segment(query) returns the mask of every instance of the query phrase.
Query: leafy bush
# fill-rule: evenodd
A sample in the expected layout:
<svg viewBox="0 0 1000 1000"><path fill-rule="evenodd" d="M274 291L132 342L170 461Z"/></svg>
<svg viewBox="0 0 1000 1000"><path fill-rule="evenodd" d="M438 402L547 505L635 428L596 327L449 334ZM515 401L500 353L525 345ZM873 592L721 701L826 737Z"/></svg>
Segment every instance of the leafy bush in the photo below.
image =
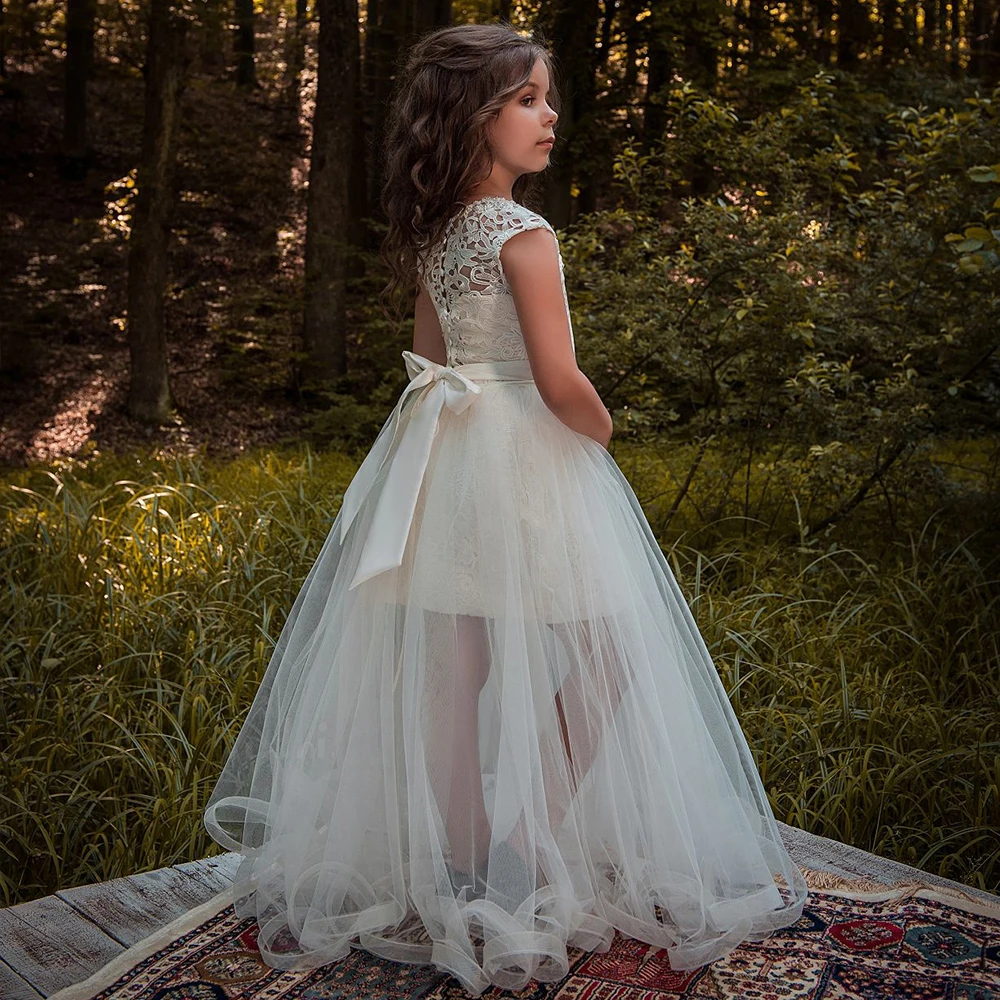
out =
<svg viewBox="0 0 1000 1000"><path fill-rule="evenodd" d="M803 537L849 521L861 505L881 507L877 515L912 528L939 506L962 500L934 463L935 449L948 440L987 436L996 456L1000 325L1000 262L996 253L998 168L991 160L1000 144L999 95L968 97L957 110L896 107L884 96L863 92L857 79L824 71L803 83L786 106L741 123L733 110L685 85L669 95L670 133L648 154L628 142L615 163L617 205L580 220L563 238L581 363L615 414L618 440L697 444L675 507L696 487L709 443L729 454L725 494L711 516L739 513ZM677 196L697 162L711 163L712 194ZM996 492L995 470L967 497L974 507ZM764 472L768 480L752 497L751 481Z"/></svg>

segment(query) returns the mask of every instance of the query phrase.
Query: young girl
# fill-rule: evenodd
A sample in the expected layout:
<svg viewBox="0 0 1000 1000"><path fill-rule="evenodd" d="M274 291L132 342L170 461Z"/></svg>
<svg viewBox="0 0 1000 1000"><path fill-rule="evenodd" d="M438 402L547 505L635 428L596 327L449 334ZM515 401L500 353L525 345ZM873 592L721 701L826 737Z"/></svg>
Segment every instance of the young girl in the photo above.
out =
<svg viewBox="0 0 1000 1000"><path fill-rule="evenodd" d="M547 167L557 119L548 52L504 25L463 25L434 32L415 44L399 83L387 144L386 253L397 279L416 287L413 351L402 352L411 379L347 490L334 524L290 611L261 684L203 817L212 838L243 856L236 877L236 913L258 919L260 954L275 969L307 969L343 959L353 946L401 963L431 963L453 975L476 997L492 985L514 990L569 975L571 948L607 952L616 930L665 950L674 969L694 968L799 920L808 890L786 851L749 749L696 624L631 488L608 452L611 417L576 360L558 245L552 226L517 200L526 181Z"/></svg>

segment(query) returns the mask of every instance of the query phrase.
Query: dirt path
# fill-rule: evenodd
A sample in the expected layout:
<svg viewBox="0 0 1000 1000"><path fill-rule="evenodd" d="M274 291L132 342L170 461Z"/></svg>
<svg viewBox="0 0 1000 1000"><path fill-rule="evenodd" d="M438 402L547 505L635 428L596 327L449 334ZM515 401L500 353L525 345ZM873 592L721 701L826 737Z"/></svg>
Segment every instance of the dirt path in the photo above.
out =
<svg viewBox="0 0 1000 1000"><path fill-rule="evenodd" d="M223 83L189 83L178 170L178 203L172 238L166 317L171 387L177 405L173 422L157 427L140 426L125 413L129 360L124 324L130 186L141 135L142 81L134 72L104 66L91 88L93 166L82 180L60 176L61 63L35 71L13 71L0 111L0 242L0 463L19 466L87 452L139 448L222 456L296 437L303 420L287 359L298 343L306 166L297 112L284 111L274 95L242 95Z"/></svg>

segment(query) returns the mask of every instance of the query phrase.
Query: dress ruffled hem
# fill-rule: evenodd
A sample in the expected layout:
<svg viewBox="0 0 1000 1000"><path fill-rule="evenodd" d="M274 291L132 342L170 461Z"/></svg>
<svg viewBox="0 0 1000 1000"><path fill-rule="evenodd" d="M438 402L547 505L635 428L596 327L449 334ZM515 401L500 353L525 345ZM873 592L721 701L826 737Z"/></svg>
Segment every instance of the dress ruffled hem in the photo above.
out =
<svg viewBox="0 0 1000 1000"><path fill-rule="evenodd" d="M273 865L261 874L252 857L244 857L236 876L234 910L240 918L255 918L259 926L257 945L266 963L277 970L301 971L333 964L359 949L394 962L434 966L454 976L471 995L478 996L491 987L518 991L532 982L558 982L569 976L572 949L598 954L609 951L616 931L665 951L673 970L694 969L723 957L745 941L759 941L800 919L802 904L788 907L789 890L778 881L708 907L708 926L688 928L686 935L664 919L665 907L679 908L697 921L703 901L687 884L647 886L637 893L622 886L620 870L612 863L603 864L589 876L597 894L581 899L571 890L551 884L540 885L512 911L507 901L469 896L466 888L456 894L446 877L415 890L410 864L404 864L371 883L359 871L340 864L316 865L302 872L286 898L280 868ZM313 890L318 882L347 887L335 913L318 913ZM635 914L635 899L642 899L648 908L645 917ZM804 892L804 880L792 890Z"/></svg>

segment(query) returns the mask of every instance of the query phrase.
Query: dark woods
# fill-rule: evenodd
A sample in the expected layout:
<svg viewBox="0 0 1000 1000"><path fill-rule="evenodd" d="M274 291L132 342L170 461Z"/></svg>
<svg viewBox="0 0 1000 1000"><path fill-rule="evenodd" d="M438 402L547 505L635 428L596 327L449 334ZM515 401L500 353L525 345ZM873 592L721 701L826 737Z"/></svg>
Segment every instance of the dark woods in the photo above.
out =
<svg viewBox="0 0 1000 1000"><path fill-rule="evenodd" d="M534 181L530 201L562 230L581 361L616 416L616 444L694 448L659 523L662 528L703 489L709 499L702 521L738 513L790 538L830 531L876 503L897 527L956 497L943 462L965 462L948 449L978 447L976 504L993 495L998 361L997 163L1000 0L862 3L858 0L766 4L743 0L643 4L627 1L468 11L462 18L505 19L551 46L560 94L558 138L548 171ZM301 439L353 448L370 442L403 379L397 351L408 344L408 289L387 313L380 210L388 104L403 53L422 33L460 18L449 4L345 0L112 4L73 0L67 4L6 2L3 17L4 172L8 188L5 317L0 339L5 428L0 459L13 464L143 439L225 452L234 427L247 428L246 443ZM47 425L86 374L67 375L84 354L102 365L104 402L54 436ZM728 456L718 478L707 475L715 447Z"/></svg>

